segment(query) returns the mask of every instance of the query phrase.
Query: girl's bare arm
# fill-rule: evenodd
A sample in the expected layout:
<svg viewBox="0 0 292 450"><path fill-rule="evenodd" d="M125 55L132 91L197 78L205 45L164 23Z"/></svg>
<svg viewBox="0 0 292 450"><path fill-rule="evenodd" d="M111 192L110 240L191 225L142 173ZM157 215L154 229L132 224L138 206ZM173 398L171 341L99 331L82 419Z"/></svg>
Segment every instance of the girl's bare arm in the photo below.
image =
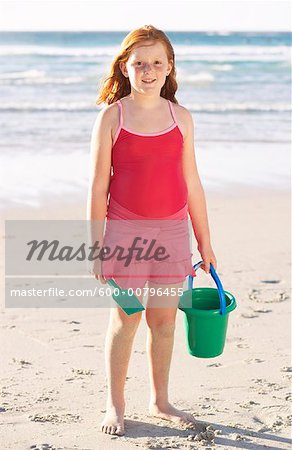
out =
<svg viewBox="0 0 292 450"><path fill-rule="evenodd" d="M192 117L190 113L187 109L183 108L182 109L186 133L185 131L183 154L183 171L188 190L188 210L192 222L192 226L198 245L198 249L204 261L204 265L203 267L206 272L209 272L209 263L211 262L216 269L216 259L211 246L206 201L204 192L198 172L195 155L194 142L194 126Z"/></svg>
<svg viewBox="0 0 292 450"><path fill-rule="evenodd" d="M91 226L91 235L92 243L99 241L99 246L102 246L105 221L107 210L107 204L111 172L111 161L112 139L112 107L106 107L100 111L93 127L91 139L91 150L90 173L87 207L87 219Z"/></svg>

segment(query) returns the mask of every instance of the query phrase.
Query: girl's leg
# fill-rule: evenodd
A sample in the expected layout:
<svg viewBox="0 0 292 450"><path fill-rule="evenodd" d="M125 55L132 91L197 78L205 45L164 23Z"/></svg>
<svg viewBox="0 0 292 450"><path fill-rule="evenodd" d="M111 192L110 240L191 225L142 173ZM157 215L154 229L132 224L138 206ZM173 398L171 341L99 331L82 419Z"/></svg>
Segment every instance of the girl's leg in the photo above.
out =
<svg viewBox="0 0 292 450"><path fill-rule="evenodd" d="M174 340L175 322L179 298L178 294L175 296L164 296L149 296L145 314L148 328L147 343L147 352L149 369L151 396L150 398L149 411L151 415L175 422L184 425L193 427L196 423L192 415L177 409L169 403L168 394L168 390L169 372L172 354ZM164 290L166 288L181 288L183 283L168 285L159 285L149 281L149 288L159 288Z"/></svg>
<svg viewBox="0 0 292 450"><path fill-rule="evenodd" d="M106 412L105 417L101 425L101 431L111 434L124 435L124 412L125 408L124 389L127 371L134 337L143 313L139 312L129 316L119 307L116 308L111 308L109 324L106 337L105 346L105 360L108 389L108 394Z"/></svg>

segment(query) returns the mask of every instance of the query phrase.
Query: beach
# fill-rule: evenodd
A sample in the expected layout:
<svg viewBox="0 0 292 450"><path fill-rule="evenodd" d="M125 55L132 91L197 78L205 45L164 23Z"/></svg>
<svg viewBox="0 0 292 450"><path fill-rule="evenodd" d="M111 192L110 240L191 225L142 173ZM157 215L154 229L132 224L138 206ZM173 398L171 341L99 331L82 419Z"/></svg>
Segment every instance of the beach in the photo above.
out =
<svg viewBox="0 0 292 450"><path fill-rule="evenodd" d="M13 252L5 262L5 250L11 242L11 228L5 229L5 220L16 220L21 231L21 220L39 220L53 228L47 221L67 221L71 233L74 221L85 221L90 169L90 140L92 128L101 107L95 104L97 93L127 32L0 32L0 60L3 71L0 76L0 117L1 139L0 166L1 338L1 450L48 450L217 449L288 449L291 426L291 300L291 37L289 32L167 32L175 50L178 87L175 98L190 111L194 121L196 162L206 196L212 246L217 259L217 272L225 290L233 294L238 307L230 313L224 352L217 357L204 359L188 355L182 312L178 310L169 388L169 400L177 407L192 413L197 420L197 430L184 430L170 423L148 416L149 391L146 346L147 327L144 313L134 343L126 384L125 436L121 437L102 434L99 429L106 407L106 382L104 362L104 343L110 309L106 307L89 307L88 299L79 297L77 308L69 308L61 297L56 308L25 307L13 308L8 300L8 275L16 276L22 273L21 265L16 271ZM212 277L199 269L194 281L196 287L215 287ZM201 260L194 237L192 243L194 263ZM34 280L18 280L26 289L35 288ZM79 282L96 287L97 281L93 277Z"/></svg>
<svg viewBox="0 0 292 450"><path fill-rule="evenodd" d="M178 310L169 388L170 401L177 407L193 413L201 427L213 426L214 441L193 440L199 432L182 429L165 421L148 416L149 391L147 362L145 349L147 328L144 316L136 335L126 383L125 437L105 435L98 430L105 411L106 385L103 348L110 308L46 308L4 308L4 279L2 275L1 340L2 344L1 395L2 448L6 450L43 449L90 450L171 448L184 449L209 448L288 449L291 419L290 303L290 197L288 191L242 188L223 192L206 191L209 219L213 246L218 262L217 272L225 289L236 297L237 308L230 314L224 353L214 358L199 358L190 356L187 351L183 323L183 312ZM1 272L4 272L4 219L56 219L69 220L85 218L85 205L82 201L77 204L49 202L41 208L10 208L1 211ZM194 283L198 286L213 286L212 278L200 269ZM200 257L194 240L194 262L199 261Z"/></svg>

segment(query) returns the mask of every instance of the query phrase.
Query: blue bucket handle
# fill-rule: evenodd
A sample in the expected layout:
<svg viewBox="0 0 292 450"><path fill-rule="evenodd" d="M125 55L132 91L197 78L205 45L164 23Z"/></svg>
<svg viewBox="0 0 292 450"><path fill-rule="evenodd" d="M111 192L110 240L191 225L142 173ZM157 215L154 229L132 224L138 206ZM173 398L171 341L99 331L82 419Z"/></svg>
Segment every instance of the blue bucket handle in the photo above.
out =
<svg viewBox="0 0 292 450"><path fill-rule="evenodd" d="M226 304L225 293L221 282L212 264L210 262L210 273L212 277L216 284L218 291L220 302L220 314L224 315L225 313L226 315ZM193 288L193 283L194 277L191 275L189 275L188 280L188 290L192 290ZM203 261L200 261L193 266L194 271L196 272L196 271L203 263Z"/></svg>

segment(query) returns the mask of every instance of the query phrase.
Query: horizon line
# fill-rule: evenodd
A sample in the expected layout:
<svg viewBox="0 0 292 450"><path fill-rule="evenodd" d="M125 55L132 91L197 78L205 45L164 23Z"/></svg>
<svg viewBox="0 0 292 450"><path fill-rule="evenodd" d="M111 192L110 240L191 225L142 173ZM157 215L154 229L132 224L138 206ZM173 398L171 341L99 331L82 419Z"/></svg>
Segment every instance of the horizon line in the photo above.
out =
<svg viewBox="0 0 292 450"><path fill-rule="evenodd" d="M243 30L214 30L210 29L202 30L196 30L168 29L163 28L165 32L175 32L202 33L206 32L219 33L217 34L224 33L244 33L248 32L261 33L273 32L274 33L291 33L291 29L283 30L274 30L270 29L264 30L249 29ZM83 29L77 30L79 29L66 30L68 29L47 29L23 30L19 29L15 30L1 30L0 28L0 32L25 32L29 33L38 32L64 32L62 33L70 32L74 32L78 33L83 32L130 32L132 29L117 29L109 30Z"/></svg>

